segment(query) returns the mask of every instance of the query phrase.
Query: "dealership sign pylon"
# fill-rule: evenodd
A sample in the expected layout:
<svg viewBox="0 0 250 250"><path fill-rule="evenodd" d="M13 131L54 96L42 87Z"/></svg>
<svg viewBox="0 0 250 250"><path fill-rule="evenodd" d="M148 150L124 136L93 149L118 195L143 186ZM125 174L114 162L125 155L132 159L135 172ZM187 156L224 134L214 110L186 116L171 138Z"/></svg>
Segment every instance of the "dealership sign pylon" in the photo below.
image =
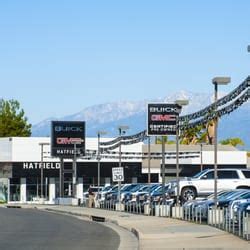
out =
<svg viewBox="0 0 250 250"><path fill-rule="evenodd" d="M176 134L176 130L177 126L176 125L181 108L182 107L177 104L157 103L149 103L148 106L147 127L147 132L148 136L157 136L174 135Z"/></svg>

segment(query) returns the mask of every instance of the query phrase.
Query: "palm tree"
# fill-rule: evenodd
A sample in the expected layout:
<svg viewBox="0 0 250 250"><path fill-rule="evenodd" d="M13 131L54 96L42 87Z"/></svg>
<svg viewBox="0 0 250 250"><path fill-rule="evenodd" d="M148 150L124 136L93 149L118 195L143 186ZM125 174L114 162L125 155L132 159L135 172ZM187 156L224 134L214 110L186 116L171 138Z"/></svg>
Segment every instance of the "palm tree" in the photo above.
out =
<svg viewBox="0 0 250 250"><path fill-rule="evenodd" d="M243 146L245 145L243 141L244 140L239 139L241 138L235 137L237 138L228 138L224 140L222 140L221 139L220 144L225 145L230 145L235 147L239 146Z"/></svg>
<svg viewBox="0 0 250 250"><path fill-rule="evenodd" d="M168 136L164 136L158 137L158 135L155 139L155 144L162 144L162 139L163 137L163 142L165 142L165 144L175 144L175 141L171 140L168 140Z"/></svg>
<svg viewBox="0 0 250 250"><path fill-rule="evenodd" d="M184 130L180 137L181 137L180 143L183 144L189 145L190 144L195 144L208 141L207 140L207 132L204 126L200 125L198 126L196 126L196 127Z"/></svg>

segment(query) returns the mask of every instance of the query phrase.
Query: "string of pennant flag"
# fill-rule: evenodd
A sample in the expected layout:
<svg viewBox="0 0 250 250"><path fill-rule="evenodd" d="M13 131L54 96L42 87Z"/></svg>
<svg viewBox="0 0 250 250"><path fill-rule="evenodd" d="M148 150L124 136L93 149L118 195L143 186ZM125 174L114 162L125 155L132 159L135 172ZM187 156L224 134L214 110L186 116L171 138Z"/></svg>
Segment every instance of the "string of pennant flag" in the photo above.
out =
<svg viewBox="0 0 250 250"><path fill-rule="evenodd" d="M124 159L148 159L150 155L150 159L161 159L162 157L162 153L160 152L151 152L150 154L147 152L121 152L121 158ZM200 151L183 151L179 152L179 158L195 158L200 157ZM101 158L115 159L119 159L120 157L120 153L116 151L106 151L101 153ZM97 150L86 150L86 155L82 158L90 158L95 159L98 154ZM176 152L165 152L165 158L168 159L175 159L176 157Z"/></svg>
<svg viewBox="0 0 250 250"><path fill-rule="evenodd" d="M194 128L201 125L204 126L209 122L216 118L224 116L229 114L238 108L244 103L247 102L250 97L250 88L249 90L250 82L250 76L248 76L244 82L227 95L221 98L217 101L201 110L197 112L179 117L179 129L181 133L187 129ZM100 142L100 149L102 153L115 149L122 145L129 145L141 142L148 138L146 129L136 134L129 136L120 136L112 140L105 142Z"/></svg>

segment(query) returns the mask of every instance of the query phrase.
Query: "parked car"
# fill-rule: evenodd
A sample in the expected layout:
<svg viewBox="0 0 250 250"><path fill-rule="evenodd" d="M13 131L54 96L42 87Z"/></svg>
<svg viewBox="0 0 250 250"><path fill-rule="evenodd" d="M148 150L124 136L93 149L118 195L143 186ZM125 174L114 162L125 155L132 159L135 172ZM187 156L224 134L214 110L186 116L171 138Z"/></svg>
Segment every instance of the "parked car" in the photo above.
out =
<svg viewBox="0 0 250 250"><path fill-rule="evenodd" d="M121 197L123 194L124 193L128 192L139 185L140 184L125 184L121 187L120 192ZM118 189L110 195L112 196L110 197L112 201L117 202L118 200Z"/></svg>
<svg viewBox="0 0 250 250"><path fill-rule="evenodd" d="M198 196L206 196L214 192L214 169L207 169L200 172L191 178L184 178L179 181L179 194L182 201L183 202L194 199ZM218 191L224 190L239 189L246 189L250 188L250 169L218 169L218 173L217 186ZM177 181L170 181L169 195L174 198L177 196Z"/></svg>
<svg viewBox="0 0 250 250"><path fill-rule="evenodd" d="M250 201L247 201L247 202L239 204L237 211L235 214L235 219L237 223L238 221L238 224L242 226L243 222L243 218L244 216L248 216L249 219L250 209Z"/></svg>
<svg viewBox="0 0 250 250"><path fill-rule="evenodd" d="M149 194L151 194L155 189L159 188L161 184L155 183L157 184L151 184L147 186L148 187L144 189L136 192L132 194L131 201L130 199L129 203L143 203L147 201L149 196Z"/></svg>
<svg viewBox="0 0 250 250"><path fill-rule="evenodd" d="M168 190L170 185L168 184L166 184L164 190L162 189L162 185L161 185L157 188L151 192L151 201L153 204L157 204L162 202L163 194L164 192L165 196L165 200L170 198L168 194Z"/></svg>
<svg viewBox="0 0 250 250"><path fill-rule="evenodd" d="M147 185L143 184L139 184L135 186L131 189L132 190L122 192L121 195L121 202L124 203L129 202L127 201L131 200L133 192L134 193L135 193L145 190L147 187Z"/></svg>
<svg viewBox="0 0 250 250"><path fill-rule="evenodd" d="M96 193L95 200L99 200L97 201L101 202L105 200L105 194L110 191L111 191L114 186L108 185L104 187L103 186L102 190L99 191L99 195L98 193Z"/></svg>
<svg viewBox="0 0 250 250"><path fill-rule="evenodd" d="M246 199L250 198L250 190L243 190L239 189L237 190L229 191L229 192L222 195L223 196L218 197L218 204L217 204L219 208L227 208L230 202L237 199ZM196 206L197 212L197 214L203 218L204 219L206 219L208 215L208 210L215 205L213 199L209 200L207 200L200 204Z"/></svg>

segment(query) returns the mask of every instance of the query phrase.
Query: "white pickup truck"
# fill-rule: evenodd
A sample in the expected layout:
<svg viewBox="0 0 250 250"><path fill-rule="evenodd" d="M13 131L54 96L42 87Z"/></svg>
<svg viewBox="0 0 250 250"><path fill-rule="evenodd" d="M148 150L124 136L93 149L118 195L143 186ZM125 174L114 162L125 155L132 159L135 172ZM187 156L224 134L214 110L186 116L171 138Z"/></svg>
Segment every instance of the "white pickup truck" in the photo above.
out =
<svg viewBox="0 0 250 250"><path fill-rule="evenodd" d="M201 172L200 172L193 177L189 178L179 179L179 193L181 201L184 202L188 200L192 200L199 196L205 196L210 194L214 192L214 169L207 169ZM250 169L217 169L218 176L217 181L217 188L218 192L222 190L233 189L250 189ZM175 181L171 181L170 186L168 192L171 197L177 197L177 183L175 179Z"/></svg>

